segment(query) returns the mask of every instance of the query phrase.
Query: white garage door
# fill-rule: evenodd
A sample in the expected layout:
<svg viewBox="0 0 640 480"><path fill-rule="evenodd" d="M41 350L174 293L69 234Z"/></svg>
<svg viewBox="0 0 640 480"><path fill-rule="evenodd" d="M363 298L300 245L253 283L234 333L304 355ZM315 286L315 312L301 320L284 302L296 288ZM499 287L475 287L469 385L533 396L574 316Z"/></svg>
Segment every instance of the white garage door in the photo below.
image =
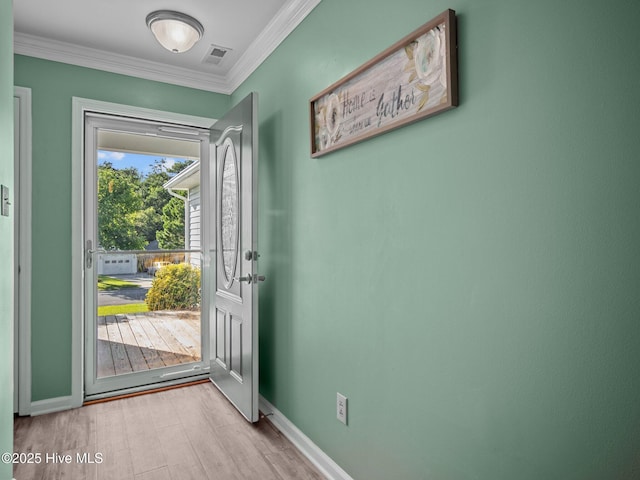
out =
<svg viewBox="0 0 640 480"><path fill-rule="evenodd" d="M102 254L98 256L98 274L108 275L129 274L135 274L137 271L137 256L134 254Z"/></svg>

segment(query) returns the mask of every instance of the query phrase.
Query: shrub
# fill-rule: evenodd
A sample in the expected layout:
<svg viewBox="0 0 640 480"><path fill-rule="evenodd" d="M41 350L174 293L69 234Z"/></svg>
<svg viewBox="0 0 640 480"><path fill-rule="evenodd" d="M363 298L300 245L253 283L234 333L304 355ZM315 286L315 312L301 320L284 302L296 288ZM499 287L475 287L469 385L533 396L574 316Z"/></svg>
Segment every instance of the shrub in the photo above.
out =
<svg viewBox="0 0 640 480"><path fill-rule="evenodd" d="M196 309L200 303L200 288L201 284L200 269L186 263L167 265L159 269L146 296L145 301L150 311L165 310L179 310Z"/></svg>

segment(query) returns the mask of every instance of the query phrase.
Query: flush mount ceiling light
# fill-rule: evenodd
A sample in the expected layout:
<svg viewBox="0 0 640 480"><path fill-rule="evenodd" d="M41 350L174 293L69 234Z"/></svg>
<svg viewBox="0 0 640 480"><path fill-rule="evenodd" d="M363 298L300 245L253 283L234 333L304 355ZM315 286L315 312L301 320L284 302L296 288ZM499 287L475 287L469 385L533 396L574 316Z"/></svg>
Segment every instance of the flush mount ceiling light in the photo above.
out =
<svg viewBox="0 0 640 480"><path fill-rule="evenodd" d="M182 53L188 51L202 37L204 30L202 24L192 17L185 14L173 11L163 10L150 13L147 17L145 22L161 45L168 50L174 53Z"/></svg>

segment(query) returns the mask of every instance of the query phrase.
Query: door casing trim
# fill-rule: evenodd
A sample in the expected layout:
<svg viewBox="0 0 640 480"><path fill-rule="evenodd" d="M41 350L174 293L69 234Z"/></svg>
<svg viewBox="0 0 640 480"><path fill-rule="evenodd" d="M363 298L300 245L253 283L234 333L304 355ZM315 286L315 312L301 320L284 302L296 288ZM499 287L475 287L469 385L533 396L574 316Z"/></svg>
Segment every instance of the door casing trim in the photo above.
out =
<svg viewBox="0 0 640 480"><path fill-rule="evenodd" d="M72 337L71 393L69 408L77 408L82 406L84 398L84 324L83 313L84 309L83 278L84 248L83 241L84 221L83 217L84 185L84 114L88 111L99 113L146 119L161 122L165 122L210 129L217 119L182 114L157 110L78 97L72 97L72 237L71 241L72 261Z"/></svg>
<svg viewBox="0 0 640 480"><path fill-rule="evenodd" d="M18 375L14 382L14 387L18 393L18 405L13 408L21 415L28 415L32 412L31 393L31 289L32 267L32 143L32 96L30 88L14 86L14 98L19 100L19 124L14 126L18 134L18 154L17 175L14 182L14 189L18 196L14 196L20 212L18 233L19 239L15 246L15 265L20 267L19 279L16 286L17 292L17 319L18 325L15 348L17 349L17 369Z"/></svg>

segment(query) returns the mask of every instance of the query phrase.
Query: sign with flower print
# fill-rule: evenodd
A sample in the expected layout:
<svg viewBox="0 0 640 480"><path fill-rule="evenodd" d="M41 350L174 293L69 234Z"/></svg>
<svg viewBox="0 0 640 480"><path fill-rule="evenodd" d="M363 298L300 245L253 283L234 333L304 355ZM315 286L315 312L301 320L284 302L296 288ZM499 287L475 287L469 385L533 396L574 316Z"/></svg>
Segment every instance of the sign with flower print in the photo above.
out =
<svg viewBox="0 0 640 480"><path fill-rule="evenodd" d="M314 158L401 126L458 106L456 20L454 10L447 10L312 98L310 102L311 126L311 154Z"/></svg>

